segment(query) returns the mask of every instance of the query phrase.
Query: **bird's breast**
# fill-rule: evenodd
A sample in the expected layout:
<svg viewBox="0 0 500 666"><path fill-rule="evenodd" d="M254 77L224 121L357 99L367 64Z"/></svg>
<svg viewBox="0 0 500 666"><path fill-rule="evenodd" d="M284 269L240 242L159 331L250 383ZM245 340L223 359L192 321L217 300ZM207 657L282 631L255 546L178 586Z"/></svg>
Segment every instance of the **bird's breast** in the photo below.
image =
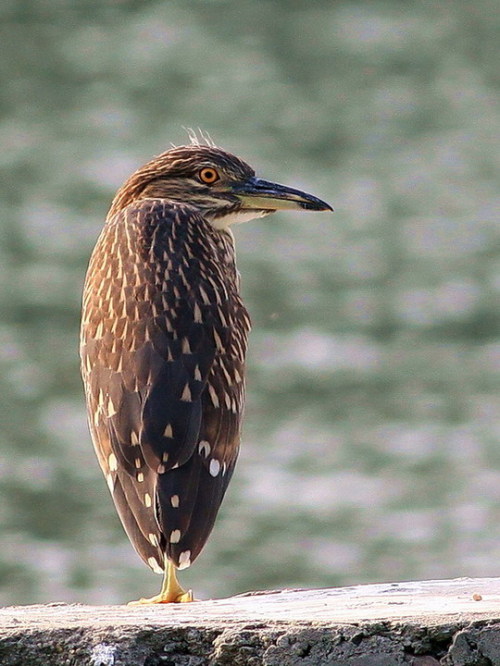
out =
<svg viewBox="0 0 500 666"><path fill-rule="evenodd" d="M239 294L239 277L235 263L234 242L231 232L217 232L201 216L176 210L168 210L163 204L149 205L125 211L119 220L114 218L105 225L92 256L85 286L82 328L82 343L92 341L95 354L106 367L116 370L130 363L130 356L148 345L162 358L172 358L199 350L204 346L215 346L216 354L227 354L244 362L250 320Z"/></svg>

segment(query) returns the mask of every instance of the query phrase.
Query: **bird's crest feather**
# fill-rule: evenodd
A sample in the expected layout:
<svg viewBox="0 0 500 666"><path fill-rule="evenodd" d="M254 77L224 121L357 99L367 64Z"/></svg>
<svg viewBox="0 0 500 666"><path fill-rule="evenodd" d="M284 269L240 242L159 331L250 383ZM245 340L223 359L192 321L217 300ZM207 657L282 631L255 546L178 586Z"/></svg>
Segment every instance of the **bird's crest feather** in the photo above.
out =
<svg viewBox="0 0 500 666"><path fill-rule="evenodd" d="M182 128L187 134L190 141L191 145L199 147L204 145L213 148L217 148L217 146L208 132L209 131L204 130L199 127L195 129L188 127L183 126Z"/></svg>

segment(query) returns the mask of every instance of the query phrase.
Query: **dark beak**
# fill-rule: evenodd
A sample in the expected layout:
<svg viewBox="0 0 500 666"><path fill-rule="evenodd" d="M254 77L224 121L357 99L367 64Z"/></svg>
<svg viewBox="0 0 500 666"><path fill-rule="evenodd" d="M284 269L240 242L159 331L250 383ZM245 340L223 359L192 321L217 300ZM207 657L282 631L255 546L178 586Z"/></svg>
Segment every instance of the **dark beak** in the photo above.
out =
<svg viewBox="0 0 500 666"><path fill-rule="evenodd" d="M232 186L231 191L241 200L243 209L255 209L272 211L277 210L298 210L325 211L334 211L330 205L316 197L307 193L278 184L253 177L243 183L237 183Z"/></svg>

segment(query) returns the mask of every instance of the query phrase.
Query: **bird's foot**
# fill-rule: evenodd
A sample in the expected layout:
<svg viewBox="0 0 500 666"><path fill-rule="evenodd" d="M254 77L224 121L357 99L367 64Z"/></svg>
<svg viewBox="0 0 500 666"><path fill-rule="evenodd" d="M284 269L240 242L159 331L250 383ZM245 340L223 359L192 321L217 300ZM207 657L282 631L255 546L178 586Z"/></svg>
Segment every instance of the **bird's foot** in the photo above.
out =
<svg viewBox="0 0 500 666"><path fill-rule="evenodd" d="M192 590L185 591L182 588L174 593L166 594L161 593L150 598L142 598L138 600L129 602L127 605L132 606L136 606L154 604L181 603L187 603L195 601Z"/></svg>
<svg viewBox="0 0 500 666"><path fill-rule="evenodd" d="M131 606L155 604L180 603L187 603L195 601L193 594L191 590L185 591L177 580L175 565L169 560L166 566L162 588L159 594L149 598L142 598L136 601L128 602Z"/></svg>

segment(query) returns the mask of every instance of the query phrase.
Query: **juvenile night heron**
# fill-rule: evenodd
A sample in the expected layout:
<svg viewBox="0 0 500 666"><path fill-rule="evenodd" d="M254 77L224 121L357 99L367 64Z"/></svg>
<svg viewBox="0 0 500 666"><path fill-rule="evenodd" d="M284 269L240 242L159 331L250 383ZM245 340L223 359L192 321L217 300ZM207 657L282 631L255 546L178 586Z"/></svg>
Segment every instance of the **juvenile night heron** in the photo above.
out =
<svg viewBox="0 0 500 666"><path fill-rule="evenodd" d="M81 337L81 359L90 428L97 456L127 535L141 558L156 572L165 574L161 594L135 603L160 603L192 601L192 594L183 590L176 579L176 569L185 569L196 559L208 538L235 465L239 447L245 388L245 358L250 319L241 299L231 225L284 209L331 211L330 205L309 194L256 178L254 170L240 159L212 145L194 145L171 148L136 171L118 190L90 261L84 289Z"/></svg>

